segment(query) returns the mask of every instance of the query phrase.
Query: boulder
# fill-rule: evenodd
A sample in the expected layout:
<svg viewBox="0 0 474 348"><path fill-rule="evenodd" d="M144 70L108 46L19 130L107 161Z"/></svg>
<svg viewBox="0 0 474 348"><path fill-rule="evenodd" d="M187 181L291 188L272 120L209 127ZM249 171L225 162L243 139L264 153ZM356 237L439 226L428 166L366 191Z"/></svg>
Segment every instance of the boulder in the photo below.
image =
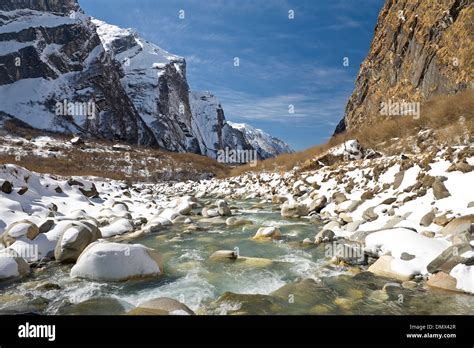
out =
<svg viewBox="0 0 474 348"><path fill-rule="evenodd" d="M220 216L229 216L231 215L231 211L226 201L224 200L221 200L217 201L217 206L218 212Z"/></svg>
<svg viewBox="0 0 474 348"><path fill-rule="evenodd" d="M446 249L432 261L427 265L427 269L429 273L435 273L439 271L442 271L448 274L457 264L466 262L470 258L461 256L467 252L472 251L472 248L469 243L464 243L466 244L452 245Z"/></svg>
<svg viewBox="0 0 474 348"><path fill-rule="evenodd" d="M39 232L39 227L35 224L27 220L20 220L22 221L15 222L9 225L5 231L0 238L1 243L7 247L14 243L17 239L26 238L30 240L34 239L38 236Z"/></svg>
<svg viewBox="0 0 474 348"><path fill-rule="evenodd" d="M430 226L436 216L433 212L430 212L428 213L422 217L421 222L420 220L420 225L425 227Z"/></svg>
<svg viewBox="0 0 474 348"><path fill-rule="evenodd" d="M326 229L325 231L324 229L318 233L315 237L315 244L318 244L330 242L334 240L335 238L335 234L333 231L329 230Z"/></svg>
<svg viewBox="0 0 474 348"><path fill-rule="evenodd" d="M289 218L297 218L302 216L306 216L309 214L308 207L305 205L300 203L294 202L288 203L290 202L286 202L282 205L281 209L281 213L282 217Z"/></svg>
<svg viewBox="0 0 474 348"><path fill-rule="evenodd" d="M115 282L138 278L157 276L163 273L160 255L151 249L139 244L125 244L106 242L94 242L87 247L79 257L76 264L71 268L71 277L77 277L100 281L113 281Z"/></svg>
<svg viewBox="0 0 474 348"><path fill-rule="evenodd" d="M86 247L93 242L102 237L100 230L92 224L87 222L74 222L65 227L56 245L54 253L56 261L64 263L71 263L75 262Z"/></svg>
<svg viewBox="0 0 474 348"><path fill-rule="evenodd" d="M258 229L258 230L253 238L253 239L258 240L279 239L281 236L281 231L276 227L263 227Z"/></svg>
<svg viewBox="0 0 474 348"><path fill-rule="evenodd" d="M371 208L366 209L363 214L362 217L364 220L369 222L377 220L378 216L378 214L374 212L375 207L369 207Z"/></svg>
<svg viewBox="0 0 474 348"><path fill-rule="evenodd" d="M445 226L440 232L444 236L449 236L453 237L465 233L467 233L471 235L474 234L474 213L473 215L469 215L461 217L454 219Z"/></svg>
<svg viewBox="0 0 474 348"><path fill-rule="evenodd" d="M426 284L430 287L444 290L456 292L460 292L461 291L456 288L456 283L457 283L456 279L450 275L444 272L438 272L438 273L431 275L428 280Z"/></svg>
<svg viewBox="0 0 474 348"><path fill-rule="evenodd" d="M226 225L229 226L240 226L249 224L253 224L252 221L247 220L242 218L232 217L231 217L226 220Z"/></svg>
<svg viewBox="0 0 474 348"><path fill-rule="evenodd" d="M326 196L323 195L315 199L309 204L308 208L308 212L313 212L320 213L321 211L326 205L328 201Z"/></svg>
<svg viewBox="0 0 474 348"><path fill-rule="evenodd" d="M272 198L272 203L275 204L282 204L287 201L288 201L288 197L280 195L273 195Z"/></svg>
<svg viewBox="0 0 474 348"><path fill-rule="evenodd" d="M136 308L126 314L133 315L158 315L162 314L167 315L193 315L195 314L189 307L182 303L176 300L170 298L166 298L161 298L153 299L142 303Z"/></svg>
<svg viewBox="0 0 474 348"><path fill-rule="evenodd" d="M442 181L438 178L436 178L432 184L433 194L436 200L439 200L450 196L451 195L447 189Z"/></svg>
<svg viewBox="0 0 474 348"><path fill-rule="evenodd" d="M18 278L22 278L30 273L30 267L26 261L22 258L13 250L7 248L0 250L0 282L2 281L14 279Z"/></svg>
<svg viewBox="0 0 474 348"><path fill-rule="evenodd" d="M13 190L13 185L8 181L4 181L1 186L0 188L0 192L1 191L7 194L11 194Z"/></svg>
<svg viewBox="0 0 474 348"><path fill-rule="evenodd" d="M400 187L402 182L403 182L405 171L401 171L394 175L393 189L396 190Z"/></svg>
<svg viewBox="0 0 474 348"><path fill-rule="evenodd" d="M233 250L221 250L214 252L210 257L211 260L236 260L238 257L238 253Z"/></svg>
<svg viewBox="0 0 474 348"><path fill-rule="evenodd" d="M398 273L392 270L391 264L394 259L391 255L383 255L374 263L368 268L368 271L378 276L396 279L402 281L410 280L410 276Z"/></svg>
<svg viewBox="0 0 474 348"><path fill-rule="evenodd" d="M110 224L106 226L101 228L103 238L107 238L126 233L131 232L134 230L134 226L132 222L126 218L118 217L113 220Z"/></svg>
<svg viewBox="0 0 474 348"><path fill-rule="evenodd" d="M340 192L336 192L338 193L334 193L332 197L333 202L337 203L335 204L340 204L348 200L345 194Z"/></svg>

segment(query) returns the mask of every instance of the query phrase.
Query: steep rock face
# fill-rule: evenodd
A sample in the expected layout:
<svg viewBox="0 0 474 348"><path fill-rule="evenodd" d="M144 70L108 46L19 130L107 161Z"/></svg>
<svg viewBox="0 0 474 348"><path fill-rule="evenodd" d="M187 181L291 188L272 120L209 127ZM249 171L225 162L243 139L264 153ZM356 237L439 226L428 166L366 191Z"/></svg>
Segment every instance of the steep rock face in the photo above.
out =
<svg viewBox="0 0 474 348"><path fill-rule="evenodd" d="M213 158L217 158L217 152L222 149L228 148L238 150L254 150L245 138L243 133L233 128L226 122L223 108L216 97L209 92L190 92L190 104L193 117L192 124L192 132L196 135L201 153Z"/></svg>
<svg viewBox="0 0 474 348"><path fill-rule="evenodd" d="M191 130L192 115L189 103L189 89L186 78L186 67L185 60L181 57L176 56L141 38L132 29L125 29L94 19L93 21L103 45L108 53L119 63L123 73L121 83L141 117L152 131L160 147L173 151L201 153L196 139Z"/></svg>
<svg viewBox="0 0 474 348"><path fill-rule="evenodd" d="M336 133L349 129L356 129L363 125L375 122L380 114L381 103L398 102L420 102L434 95L455 93L467 88L473 88L474 46L472 39L472 24L474 20L474 5L472 0L423 1L408 0L386 0L379 16L369 54L361 66L354 91L346 107L345 116L336 129Z"/></svg>
<svg viewBox="0 0 474 348"><path fill-rule="evenodd" d="M7 1L0 4L0 93L2 100L0 107L0 115L1 119L19 120L36 128L56 131L79 132L92 136L150 145L157 145L152 133L141 119L120 83L120 76L116 64L105 51L89 17L82 12L75 1L45 1ZM57 112L57 103L63 102L72 103L89 103L95 105L94 112Z"/></svg>
<svg viewBox="0 0 474 348"><path fill-rule="evenodd" d="M265 159L277 156L281 154L288 153L292 153L293 151L289 145L282 141L266 133L260 129L257 129L247 124L243 123L239 123L227 122L231 127L243 133L244 137L251 146L256 150L258 155L260 159Z"/></svg>

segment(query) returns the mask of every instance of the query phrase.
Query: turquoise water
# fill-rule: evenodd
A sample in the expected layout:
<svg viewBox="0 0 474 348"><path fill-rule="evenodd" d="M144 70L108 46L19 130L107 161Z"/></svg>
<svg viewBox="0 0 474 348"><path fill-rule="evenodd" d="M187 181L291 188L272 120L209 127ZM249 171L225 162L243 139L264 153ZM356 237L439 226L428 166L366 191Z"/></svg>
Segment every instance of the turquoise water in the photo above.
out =
<svg viewBox="0 0 474 348"><path fill-rule="evenodd" d="M252 221L253 225L230 227L225 224L225 219L206 220L199 216L191 216L193 225L178 224L165 228L158 233L133 241L153 248L163 255L165 275L151 279L130 281L123 283L105 283L69 278L70 265L62 265L52 262L39 269L23 281L4 285L0 289L0 313L19 313L32 312L46 314L116 314L124 312L147 300L163 296L174 298L186 304L199 314L470 314L474 312L474 296L436 291L421 286L414 290L391 287L386 291L381 288L391 280L375 277L363 270L333 265L325 256L325 246L305 246L300 242L307 237L313 239L320 227L304 219L283 219L276 207L268 203L255 205L254 201L241 202L230 202L238 216ZM280 241L257 241L250 239L260 226L280 226L283 237ZM215 261L208 259L216 250L237 250L241 258L236 261ZM76 305L91 299L98 299L94 306Z"/></svg>

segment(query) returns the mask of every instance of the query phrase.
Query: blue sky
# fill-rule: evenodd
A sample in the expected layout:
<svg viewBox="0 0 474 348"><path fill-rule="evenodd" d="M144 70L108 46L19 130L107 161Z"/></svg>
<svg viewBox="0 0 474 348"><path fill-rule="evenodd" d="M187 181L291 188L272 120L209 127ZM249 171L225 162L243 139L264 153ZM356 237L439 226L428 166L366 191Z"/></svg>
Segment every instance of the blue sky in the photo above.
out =
<svg viewBox="0 0 474 348"><path fill-rule="evenodd" d="M187 61L188 82L192 90L208 90L214 93L220 100L228 120L249 123L287 142L297 151L323 142L330 137L343 114L346 103L353 89L359 66L369 49L378 14L383 4L383 0L145 0L79 0L82 7L89 15L118 26L135 29L144 38L175 54L185 57ZM240 66L234 66L234 57L239 57ZM289 19L289 10L294 10L294 19ZM349 59L349 67L343 64L345 56ZM294 105L294 113L289 112L289 105ZM184 19L180 19L180 10L184 10Z"/></svg>

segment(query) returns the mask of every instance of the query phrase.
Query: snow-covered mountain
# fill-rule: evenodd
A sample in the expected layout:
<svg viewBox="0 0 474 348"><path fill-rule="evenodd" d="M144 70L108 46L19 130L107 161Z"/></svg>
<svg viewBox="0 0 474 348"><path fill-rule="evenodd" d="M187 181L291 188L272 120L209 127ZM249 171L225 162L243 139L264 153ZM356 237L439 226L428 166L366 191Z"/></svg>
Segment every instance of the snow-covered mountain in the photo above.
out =
<svg viewBox="0 0 474 348"><path fill-rule="evenodd" d="M234 149L256 149L263 159L278 152L268 147L266 141L251 141L238 127L231 127L226 123L223 109L215 96L208 92L190 92L186 76L186 63L184 58L172 54L142 38L133 29L124 29L87 16L81 9L76 0L61 1L45 0L40 2L23 0L19 1L7 0L0 3L0 126L7 124L24 125L43 130L81 134L85 136L115 140L181 152L191 152L216 158L217 151L228 147Z"/></svg>
<svg viewBox="0 0 474 348"><path fill-rule="evenodd" d="M260 158L265 159L277 156L284 153L292 153L293 151L289 145L281 140L274 137L265 132L260 129L257 129L245 123L235 123L228 121L227 124L238 131L242 132L246 140L257 152Z"/></svg>

